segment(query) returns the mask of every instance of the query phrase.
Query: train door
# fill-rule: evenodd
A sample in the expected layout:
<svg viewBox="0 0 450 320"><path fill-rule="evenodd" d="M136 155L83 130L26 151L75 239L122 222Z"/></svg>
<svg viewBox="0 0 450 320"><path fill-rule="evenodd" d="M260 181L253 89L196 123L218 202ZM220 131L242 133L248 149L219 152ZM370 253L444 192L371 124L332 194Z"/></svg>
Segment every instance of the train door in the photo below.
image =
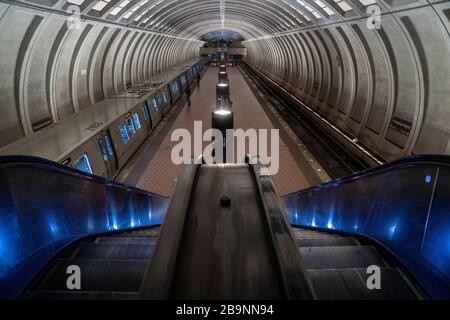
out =
<svg viewBox="0 0 450 320"><path fill-rule="evenodd" d="M166 87L161 92L160 96L162 101L163 109L163 113L164 115L168 113L171 107L171 104L169 100L170 95L169 94Z"/></svg>
<svg viewBox="0 0 450 320"><path fill-rule="evenodd" d="M162 115L162 110L158 104L157 98L156 94L155 96L148 100L149 111L152 121L153 125L155 126L161 121Z"/></svg>
<svg viewBox="0 0 450 320"><path fill-rule="evenodd" d="M181 90L183 93L186 89L188 85L187 79L187 75L188 74L184 73L180 75L179 78L181 85Z"/></svg>
<svg viewBox="0 0 450 320"><path fill-rule="evenodd" d="M194 79L193 72L192 74L192 70L190 67L187 72L189 80L188 81L189 84L193 84L192 83Z"/></svg>
<svg viewBox="0 0 450 320"><path fill-rule="evenodd" d="M108 129L101 133L98 138L98 142L100 150L102 154L102 157L105 163L105 166L107 170L107 177L112 178L117 171L117 160L111 138L110 130Z"/></svg>
<svg viewBox="0 0 450 320"><path fill-rule="evenodd" d="M172 105L176 105L175 104L180 96L181 95L180 90L180 86L178 80L174 80L170 85L170 89L172 100Z"/></svg>
<svg viewBox="0 0 450 320"><path fill-rule="evenodd" d="M150 134L153 128L152 121L148 107L146 101L142 107L142 111L144 115L145 123L148 134Z"/></svg>

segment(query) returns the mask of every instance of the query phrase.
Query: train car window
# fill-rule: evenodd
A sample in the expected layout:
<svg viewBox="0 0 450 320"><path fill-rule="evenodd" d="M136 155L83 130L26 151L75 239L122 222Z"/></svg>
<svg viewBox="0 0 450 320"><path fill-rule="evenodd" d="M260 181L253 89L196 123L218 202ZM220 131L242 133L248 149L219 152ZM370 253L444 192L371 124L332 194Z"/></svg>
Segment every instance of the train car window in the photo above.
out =
<svg viewBox="0 0 450 320"><path fill-rule="evenodd" d="M181 79L181 84L184 85L186 84L186 77L187 76L183 75L179 78Z"/></svg>
<svg viewBox="0 0 450 320"><path fill-rule="evenodd" d="M145 120L148 121L149 121L149 116L148 111L146 106L143 106L142 108L144 115Z"/></svg>
<svg viewBox="0 0 450 320"><path fill-rule="evenodd" d="M103 160L106 161L108 160L108 155L105 148L104 142L102 138L101 137L98 141L99 147L102 154Z"/></svg>
<svg viewBox="0 0 450 320"><path fill-rule="evenodd" d="M84 153L81 158L78 159L75 163L75 168L81 171L88 173L93 174L93 173L88 157L87 153Z"/></svg>
<svg viewBox="0 0 450 320"><path fill-rule="evenodd" d="M120 128L120 132L122 140L122 141L124 144L128 143L129 139L129 137L125 123L121 123Z"/></svg>
<svg viewBox="0 0 450 320"><path fill-rule="evenodd" d="M127 119L127 127L130 138L131 137L136 133L136 130L133 124L133 122L131 118L131 117Z"/></svg>
<svg viewBox="0 0 450 320"><path fill-rule="evenodd" d="M111 142L109 132L109 130L104 137L106 145L106 146L109 156L113 156L114 154L114 153Z"/></svg>
<svg viewBox="0 0 450 320"><path fill-rule="evenodd" d="M138 130L141 128L141 124L140 122L139 115L136 113L134 113L132 117L133 117L133 121L134 127L135 127L137 131Z"/></svg>
<svg viewBox="0 0 450 320"><path fill-rule="evenodd" d="M175 94L179 91L178 84L177 82L173 82L171 85L171 89L173 94Z"/></svg>
<svg viewBox="0 0 450 320"><path fill-rule="evenodd" d="M151 105L154 110L158 111L158 107L157 102L155 98L154 97L151 101Z"/></svg>
<svg viewBox="0 0 450 320"><path fill-rule="evenodd" d="M162 99L164 103L165 103L169 102L167 100L166 92L164 90L161 94Z"/></svg>

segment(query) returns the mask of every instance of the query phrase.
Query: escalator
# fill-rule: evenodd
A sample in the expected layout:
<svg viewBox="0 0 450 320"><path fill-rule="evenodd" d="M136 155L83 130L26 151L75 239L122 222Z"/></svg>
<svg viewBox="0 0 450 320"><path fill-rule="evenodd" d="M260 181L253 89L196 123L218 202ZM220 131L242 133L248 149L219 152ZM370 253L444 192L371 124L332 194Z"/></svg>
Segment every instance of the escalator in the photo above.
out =
<svg viewBox="0 0 450 320"><path fill-rule="evenodd" d="M147 268L153 255L160 229L156 227L118 234L89 237L82 240L66 249L38 276L36 281L24 295L22 299L39 300L138 300L141 285ZM68 266L78 266L82 272L81 283L81 290L68 290L66 283Z"/></svg>
<svg viewBox="0 0 450 320"><path fill-rule="evenodd" d="M204 299L208 300L235 299L265 300L270 299L308 300L447 299L450 295L450 254L447 244L450 223L447 212L449 204L450 159L434 156L409 158L291 194L280 199L264 166L253 159L239 165L215 165L195 164L186 166L170 201L165 198L95 177L39 159L19 158L0 159L0 177L2 212L14 213L0 217L0 294L3 299L68 300ZM81 271L81 289L67 290L68 266L78 266ZM370 288L367 284L374 266L380 270L381 288ZM406 198L413 191L417 196Z"/></svg>
<svg viewBox="0 0 450 320"><path fill-rule="evenodd" d="M398 267L392 267L375 246L368 244L362 244L357 238L313 230L294 228L294 233L314 295L314 299L323 300L409 300L424 299L425 297L402 270ZM366 272L371 265L380 267L381 284L380 289L368 290L367 281L370 275Z"/></svg>
<svg viewBox="0 0 450 320"><path fill-rule="evenodd" d="M409 298L405 293L405 282L417 298L450 299L450 214L450 160L449 156L427 155L425 156L414 156L392 162L382 166L357 173L350 176L286 195L281 199L290 224L297 228L312 229L314 233L319 230L333 235L344 234L361 241L367 247L349 247L340 249L342 255L337 255L333 237L310 244L304 241L300 248L309 275L319 275L316 270L341 269L325 265L328 259L338 259L337 263L351 262L354 257L368 256L370 249L367 244L376 250L386 263L377 264L382 270L382 279L387 278L388 286L381 286L392 291L387 297ZM339 277L336 270L329 270L330 280L339 291L345 292L346 282L345 277L356 277L348 271L340 272ZM340 265L344 269L351 267L362 277L361 271L369 264L378 261L373 251L367 263L351 265ZM325 294L324 298L340 296L329 287L329 295ZM378 295L381 291L371 291L369 296ZM352 257L345 251L354 251ZM329 240L333 248L327 248ZM319 292L325 287L320 284ZM360 286L355 279L355 287ZM310 257L313 263L308 265Z"/></svg>
<svg viewBox="0 0 450 320"><path fill-rule="evenodd" d="M98 177L46 160L32 157L9 156L0 158L0 300L9 299L124 299L135 298L140 283L153 253L159 231L158 227L162 224L169 200L164 197ZM69 292L65 283L70 275L66 273L68 265L75 265L81 268L81 290Z"/></svg>
<svg viewBox="0 0 450 320"><path fill-rule="evenodd" d="M301 260L286 218L283 214L281 203L277 197L270 178L264 175L259 164L251 165L192 165L187 167L177 186L162 229L160 238L142 292L142 298L147 299L304 299L312 298L302 269Z"/></svg>
<svg viewBox="0 0 450 320"><path fill-rule="evenodd" d="M413 278L395 258L372 241L361 236L345 235L325 230L291 227L287 220L279 198L274 188L270 176L264 175L264 167L258 163L253 164L214 166L203 165L191 166L184 173L168 211L156 251L143 287L141 299L249 299L253 300L278 299L362 300L389 299L414 300L427 298ZM382 286L375 290L367 285L369 267L378 266Z"/></svg>

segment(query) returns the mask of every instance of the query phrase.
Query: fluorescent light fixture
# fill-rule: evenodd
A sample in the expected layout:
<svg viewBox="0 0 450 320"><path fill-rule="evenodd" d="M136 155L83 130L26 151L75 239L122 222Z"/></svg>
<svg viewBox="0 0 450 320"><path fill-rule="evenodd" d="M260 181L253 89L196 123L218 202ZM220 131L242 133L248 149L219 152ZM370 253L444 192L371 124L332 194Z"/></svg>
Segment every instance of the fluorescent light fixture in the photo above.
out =
<svg viewBox="0 0 450 320"><path fill-rule="evenodd" d="M222 109L220 110L218 110L214 112L215 114L223 116L230 115L231 113L231 111Z"/></svg>
<svg viewBox="0 0 450 320"><path fill-rule="evenodd" d="M376 4L377 2L374 0L359 0L359 1L362 5L367 6L372 4Z"/></svg>
<svg viewBox="0 0 450 320"><path fill-rule="evenodd" d="M115 7L111 12L110 14L115 16L116 15L123 9L120 7Z"/></svg>
<svg viewBox="0 0 450 320"><path fill-rule="evenodd" d="M86 1L84 0L69 0L66 2L80 6L81 5Z"/></svg>
<svg viewBox="0 0 450 320"><path fill-rule="evenodd" d="M329 15L334 15L334 12L328 7L324 7L323 10Z"/></svg>
<svg viewBox="0 0 450 320"><path fill-rule="evenodd" d="M344 12L351 11L352 9L350 5L344 0L333 0Z"/></svg>
<svg viewBox="0 0 450 320"><path fill-rule="evenodd" d="M108 5L109 1L99 1L93 8L93 10L100 11L101 11Z"/></svg>
<svg viewBox="0 0 450 320"><path fill-rule="evenodd" d="M112 10L110 14L115 16L116 15L126 6L131 2L128 0L126 0L124 1L118 5Z"/></svg>
<svg viewBox="0 0 450 320"><path fill-rule="evenodd" d="M319 0L314 0L315 3L323 9L321 10L323 10L329 15L333 15L334 13L323 1ZM372 1L374 0L369 0Z"/></svg>
<svg viewBox="0 0 450 320"><path fill-rule="evenodd" d="M297 0L297 4L298 3L304 7L306 9L312 14L313 14L315 18L320 19L321 17L321 15L314 10L311 6L307 4L303 1L299 0Z"/></svg>

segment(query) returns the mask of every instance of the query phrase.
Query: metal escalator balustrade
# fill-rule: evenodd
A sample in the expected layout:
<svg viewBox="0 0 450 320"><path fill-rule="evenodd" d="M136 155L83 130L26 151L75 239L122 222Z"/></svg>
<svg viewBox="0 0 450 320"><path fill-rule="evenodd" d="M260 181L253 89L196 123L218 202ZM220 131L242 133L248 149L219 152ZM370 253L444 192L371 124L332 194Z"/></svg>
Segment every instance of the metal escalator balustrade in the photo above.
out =
<svg viewBox="0 0 450 320"><path fill-rule="evenodd" d="M16 156L0 157L0 299L16 299L45 265L52 260L54 256L67 246L87 236L143 227L156 226L162 223L169 200L163 197L97 177L39 158Z"/></svg>
<svg viewBox="0 0 450 320"><path fill-rule="evenodd" d="M450 291L450 157L428 155L426 156L415 156L396 161L383 166L358 173L345 178L320 185L285 196L282 200L290 222L295 226L303 226L359 235L372 239L396 258L411 274L428 296L435 299L450 299Z"/></svg>

